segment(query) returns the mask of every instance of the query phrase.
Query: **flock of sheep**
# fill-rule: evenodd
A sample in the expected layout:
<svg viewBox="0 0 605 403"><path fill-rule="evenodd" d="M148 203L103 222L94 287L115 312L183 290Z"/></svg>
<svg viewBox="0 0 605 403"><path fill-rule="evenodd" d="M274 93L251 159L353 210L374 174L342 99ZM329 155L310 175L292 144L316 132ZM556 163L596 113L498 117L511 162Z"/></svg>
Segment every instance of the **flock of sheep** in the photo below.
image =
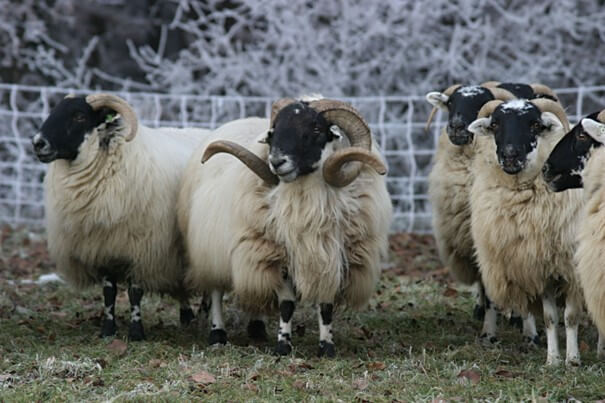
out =
<svg viewBox="0 0 605 403"><path fill-rule="evenodd" d="M131 307L130 340L144 339L140 302L145 292L168 294L180 302L180 323L187 324L195 317L188 299L202 296L201 312L210 316L209 344L228 342L221 308L224 293L232 291L241 309L249 315L248 335L254 339L266 339L265 315L279 311L279 328L275 353L285 355L292 351L292 318L297 301L316 305L319 325L319 356L335 356L332 326L335 306L358 308L366 304L375 290L387 250L392 208L386 185L386 164L364 118L349 104L316 96L275 101L270 119L248 118L232 121L214 130L143 127L130 104L112 94L96 94L85 97L66 96L53 110L31 142L39 160L50 164L44 183L49 251L63 277L79 288L103 283L104 311L101 336L112 336L117 332L114 312L118 283L127 282ZM559 363L557 302L564 303L567 344L566 364L580 365L577 337L578 324L584 304L605 336L605 272L599 265L605 237L605 218L599 209L605 193L601 188L600 160L605 158L605 112L591 114L570 131L565 113L555 94L546 86L490 82L477 86L453 86L442 92L427 93L427 101L449 113L448 124L440 137L428 186L434 213L434 230L441 258L460 282L480 285L475 315L484 318L482 337L494 341L498 309L522 317L524 334L533 345L538 341L534 315L543 313L548 344L547 364ZM603 337L599 338L599 355L605 355Z"/></svg>

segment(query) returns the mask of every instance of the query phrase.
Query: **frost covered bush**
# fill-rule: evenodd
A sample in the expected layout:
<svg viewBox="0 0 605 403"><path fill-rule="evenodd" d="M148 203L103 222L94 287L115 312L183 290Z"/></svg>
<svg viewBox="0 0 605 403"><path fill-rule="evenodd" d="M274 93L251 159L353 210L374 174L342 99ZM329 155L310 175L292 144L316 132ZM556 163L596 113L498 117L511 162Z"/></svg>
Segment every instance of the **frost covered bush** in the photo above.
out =
<svg viewBox="0 0 605 403"><path fill-rule="evenodd" d="M456 82L478 82L490 79L522 81L541 81L555 87L601 84L605 81L605 24L605 0L541 0L530 2L519 0L390 0L380 1L358 0L322 1L290 0L222 1L96 0L81 2L74 0L0 0L0 53L0 62L4 77L17 81L33 77L63 86L143 89L179 93L256 95L279 96L318 91L331 96L361 96L420 93Z"/></svg>

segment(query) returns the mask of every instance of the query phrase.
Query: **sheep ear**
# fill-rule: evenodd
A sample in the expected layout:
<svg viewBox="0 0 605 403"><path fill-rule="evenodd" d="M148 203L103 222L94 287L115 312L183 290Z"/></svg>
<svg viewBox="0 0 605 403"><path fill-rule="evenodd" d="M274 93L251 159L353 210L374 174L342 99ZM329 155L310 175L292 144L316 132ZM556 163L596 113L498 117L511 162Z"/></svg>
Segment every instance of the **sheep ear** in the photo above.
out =
<svg viewBox="0 0 605 403"><path fill-rule="evenodd" d="M605 124L599 122L592 119L582 119L581 124L585 132L589 135L596 141L602 144L605 144Z"/></svg>
<svg viewBox="0 0 605 403"><path fill-rule="evenodd" d="M450 98L446 95L440 92L434 91L436 92L430 92L426 94L426 100L432 105L445 111L448 111L447 103L449 99Z"/></svg>
<svg viewBox="0 0 605 403"><path fill-rule="evenodd" d="M273 133L273 129L271 127L265 134L259 138L258 143L264 144L268 144L270 135Z"/></svg>
<svg viewBox="0 0 605 403"><path fill-rule="evenodd" d="M491 135L492 131L489 128L491 121L491 117L487 117L483 118L479 118L474 121L468 126L467 130L478 136L484 136Z"/></svg>
<svg viewBox="0 0 605 403"><path fill-rule="evenodd" d="M560 131L564 129L563 125L559 119L556 115L550 112L544 112L541 114L541 118L543 123L548 129L551 133L556 131Z"/></svg>
<svg viewBox="0 0 605 403"><path fill-rule="evenodd" d="M332 125L329 129L331 134L334 136L333 137L339 140L343 138L344 134L344 133L340 127L336 125Z"/></svg>

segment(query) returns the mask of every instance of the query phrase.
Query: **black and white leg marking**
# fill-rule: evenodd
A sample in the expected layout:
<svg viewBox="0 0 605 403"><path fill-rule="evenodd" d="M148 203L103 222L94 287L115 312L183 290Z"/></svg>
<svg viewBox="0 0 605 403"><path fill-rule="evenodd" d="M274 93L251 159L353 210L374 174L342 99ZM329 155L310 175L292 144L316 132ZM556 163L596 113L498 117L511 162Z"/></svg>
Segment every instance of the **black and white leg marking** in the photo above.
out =
<svg viewBox="0 0 605 403"><path fill-rule="evenodd" d="M486 312L485 305L486 307L486 299L485 290L483 284L481 280L476 283L477 285L476 303L473 312L473 317L477 320L484 320Z"/></svg>
<svg viewBox="0 0 605 403"><path fill-rule="evenodd" d="M280 316L277 345L274 352L278 355L287 355L291 353L292 349L291 337L292 333L292 319L295 308L295 296L292 284L290 278L285 278L280 289L277 291L277 295L279 304Z"/></svg>
<svg viewBox="0 0 605 403"><path fill-rule="evenodd" d="M227 344L227 335L224 326L225 328L223 317L222 307L223 291L213 290L211 293L211 304L210 308L211 328L208 341L209 345L220 344Z"/></svg>
<svg viewBox="0 0 605 403"><path fill-rule="evenodd" d="M320 303L318 307L318 314L320 334L319 353L317 354L321 357L325 356L331 358L335 356L335 347L333 341L332 327L333 315L333 303Z"/></svg>
<svg viewBox="0 0 605 403"><path fill-rule="evenodd" d="M539 338L536 327L535 318L531 313L528 313L526 317L523 318L523 334L526 341L531 347L537 347L540 343Z"/></svg>
<svg viewBox="0 0 605 403"><path fill-rule="evenodd" d="M577 303L575 298L568 296L566 299L566 304L564 312L564 319L566 331L566 360L565 362L567 366L579 366L581 363L578 341L578 329L582 307Z"/></svg>
<svg viewBox="0 0 605 403"><path fill-rule="evenodd" d="M103 277L104 314L101 330L101 337L106 337L116 335L115 308L115 304L117 292L116 282L107 277Z"/></svg>
<svg viewBox="0 0 605 403"><path fill-rule="evenodd" d="M192 322L195 317L189 301L186 299L180 302L180 313L179 317L181 326L186 327Z"/></svg>
<svg viewBox="0 0 605 403"><path fill-rule="evenodd" d="M552 366L560 364L560 356L557 336L558 316L555 296L552 289L547 288L544 293L543 298L543 312L547 341L547 358L546 365Z"/></svg>
<svg viewBox="0 0 605 403"><path fill-rule="evenodd" d="M145 338L143 326L141 318L141 301L144 293L142 288L132 282L129 286L128 293L129 299L131 306L131 320L129 330L129 340L134 341L140 341Z"/></svg>
<svg viewBox="0 0 605 403"><path fill-rule="evenodd" d="M498 312L495 305L491 302L487 296L485 296L485 313L483 326L480 338L491 343L495 343L497 340L496 336L497 326L497 320Z"/></svg>
<svg viewBox="0 0 605 403"><path fill-rule="evenodd" d="M259 315L257 316L251 316L248 324L247 331L249 338L255 341L259 341L259 342L268 340L268 336L266 330L265 321L266 323L266 317L263 315Z"/></svg>

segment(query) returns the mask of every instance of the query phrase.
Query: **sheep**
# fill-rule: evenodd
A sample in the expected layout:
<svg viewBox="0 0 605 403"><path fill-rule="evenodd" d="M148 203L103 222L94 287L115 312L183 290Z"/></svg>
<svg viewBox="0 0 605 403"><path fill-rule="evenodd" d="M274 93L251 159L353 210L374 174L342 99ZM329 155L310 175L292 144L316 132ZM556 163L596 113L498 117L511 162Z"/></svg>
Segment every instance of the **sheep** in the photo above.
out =
<svg viewBox="0 0 605 403"><path fill-rule="evenodd" d="M335 356L335 350L331 328L335 303L355 308L365 305L373 293L381 270L380 261L387 251L392 208L385 180L386 167L366 123L356 110L346 103L320 98L306 98L295 100L287 98L274 103L270 120L246 119L232 122L214 132L190 159L178 204L179 224L185 236L189 252L190 266L186 279L199 291L212 291L212 332L223 326L219 295L232 287L242 308L248 312L269 313L277 306L281 315L275 354L286 355L292 351L291 337L292 317L297 299L317 305L320 333L319 356ZM222 152L234 155L239 161L227 156L212 156ZM198 166L201 157L204 165Z"/></svg>
<svg viewBox="0 0 605 403"><path fill-rule="evenodd" d="M554 194L550 192L540 173L543 164L554 145L569 128L566 115L559 103L546 99L491 101L482 107L476 120L469 125L468 130L483 138L478 138L477 154L473 164L474 181L470 192L471 216L471 231L482 278L487 293L497 305L515 310L525 316L531 311L536 312L539 307L537 298L542 298L543 312L547 338L547 366L560 363L556 327L558 323L556 297L565 297L565 321L567 340L566 365L580 365L580 359L577 342L578 323L582 308L580 288L577 281L573 264L574 242L574 226L581 204L581 194L576 191Z"/></svg>
<svg viewBox="0 0 605 403"><path fill-rule="evenodd" d="M101 332L102 338L116 334L114 309L118 282L128 282L128 293L131 305L131 319L128 335L130 340L137 341L144 338L140 304L144 292L169 293L181 303L181 323L187 324L193 317L182 282L184 275L182 238L178 231L176 219L176 201L180 176L186 161L206 130L169 128L153 129L140 125L133 109L121 98L108 94L94 94L84 97L68 96L55 107L31 141L38 160L50 164L44 181L46 220L49 252L61 275L76 288L80 289L102 282L105 309Z"/></svg>
<svg viewBox="0 0 605 403"><path fill-rule="evenodd" d="M496 99L509 100L515 97L522 98L541 96L556 99L554 92L547 86L540 84L503 83L492 81L476 86L463 86L459 84L451 86L443 92L429 92L425 99L434 106L427 124L427 130L437 108L441 109L449 113L448 123L440 135L433 160L433 166L428 178L429 190L429 198L431 202L434 234L441 260L451 271L456 280L467 285L478 284L478 297L474 312L475 318L484 320L481 338L495 342L497 311L486 297L474 256L474 251L470 227L470 213L469 194L472 183L471 164L474 154L475 145L472 134L466 128L475 119L479 110L486 102ZM528 321L533 322L533 316L529 316ZM536 326L529 323L530 328ZM536 333L532 338L538 338Z"/></svg>
<svg viewBox="0 0 605 403"><path fill-rule="evenodd" d="M577 229L577 249L575 255L576 266L587 309L599 329L598 356L605 359L605 273L603 266L605 248L602 241L605 237L603 224L605 220L604 211L601 207L605 199L605 194L601 185L605 182L605 148L601 146L605 143L605 110L589 115L573 128L554 148L543 168L543 175L549 186L554 192L583 187L584 205Z"/></svg>

